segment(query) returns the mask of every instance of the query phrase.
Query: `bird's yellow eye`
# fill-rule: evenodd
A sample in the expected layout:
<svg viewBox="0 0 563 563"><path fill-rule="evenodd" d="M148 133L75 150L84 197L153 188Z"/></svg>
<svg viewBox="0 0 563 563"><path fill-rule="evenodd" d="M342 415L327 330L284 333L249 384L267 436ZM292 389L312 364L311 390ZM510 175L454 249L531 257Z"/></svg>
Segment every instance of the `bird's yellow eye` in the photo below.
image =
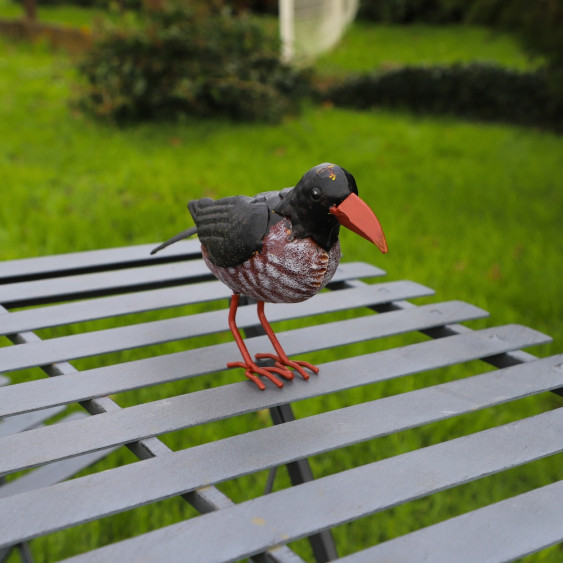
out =
<svg viewBox="0 0 563 563"><path fill-rule="evenodd" d="M311 190L311 195L312 199L317 200L319 200L322 194L321 190L319 188L315 187Z"/></svg>

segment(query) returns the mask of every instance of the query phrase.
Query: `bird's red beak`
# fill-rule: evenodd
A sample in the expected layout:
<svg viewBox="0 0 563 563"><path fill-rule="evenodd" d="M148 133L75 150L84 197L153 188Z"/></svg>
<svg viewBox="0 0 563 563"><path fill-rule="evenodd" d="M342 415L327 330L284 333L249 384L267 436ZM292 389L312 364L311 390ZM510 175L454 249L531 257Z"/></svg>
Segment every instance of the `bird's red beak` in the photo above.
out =
<svg viewBox="0 0 563 563"><path fill-rule="evenodd" d="M337 206L333 206L329 210L337 219L341 225L347 228L371 242L375 244L382 253L387 253L388 249L385 237L379 221L369 206L355 194L351 193L344 201Z"/></svg>

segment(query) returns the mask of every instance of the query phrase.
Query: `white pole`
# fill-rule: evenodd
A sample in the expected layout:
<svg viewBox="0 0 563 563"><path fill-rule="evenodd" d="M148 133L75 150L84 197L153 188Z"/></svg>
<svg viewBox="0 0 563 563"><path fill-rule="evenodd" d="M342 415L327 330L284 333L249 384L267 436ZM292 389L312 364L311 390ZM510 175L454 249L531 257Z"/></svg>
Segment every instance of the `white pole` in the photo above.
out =
<svg viewBox="0 0 563 563"><path fill-rule="evenodd" d="M285 63L290 63L294 57L294 46L295 34L294 21L295 17L294 12L294 0L279 0L279 20L281 47L281 60Z"/></svg>

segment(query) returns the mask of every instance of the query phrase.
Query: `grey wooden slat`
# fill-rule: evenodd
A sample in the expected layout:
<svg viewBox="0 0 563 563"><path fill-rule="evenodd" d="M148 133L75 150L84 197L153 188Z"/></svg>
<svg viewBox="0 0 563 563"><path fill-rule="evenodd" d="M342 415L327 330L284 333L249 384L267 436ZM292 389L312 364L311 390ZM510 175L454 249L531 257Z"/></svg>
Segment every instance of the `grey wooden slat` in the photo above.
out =
<svg viewBox="0 0 563 563"><path fill-rule="evenodd" d="M134 348L190 338L228 330L228 314L226 309L212 312L145 323L67 336L19 346L0 348L0 366L4 372ZM336 300L333 293L322 293L304 303L290 304L276 304L268 307L268 318L273 321L310 316L388 301L396 298L400 299L425 296L434 293L430 289L413 282L397 282L366 287L362 290L344 290ZM237 317L237 323L240 329L258 323L255 307L243 307Z"/></svg>
<svg viewBox="0 0 563 563"><path fill-rule="evenodd" d="M46 420L64 411L64 407L58 406L48 408L18 415L4 420L0 420L0 436L5 436L14 434L28 430L37 426L44 422Z"/></svg>
<svg viewBox="0 0 563 563"><path fill-rule="evenodd" d="M231 292L224 284L216 281L190 284L188 288L175 286L170 288L135 292L131 294L121 294L114 296L90 299L85 301L66 303L25 310L10 312L0 305L0 313L4 314L0 328L0 335L11 335L21 332L35 330L42 328L92 320L194 303L230 297ZM333 288L337 286L348 285L352 279L360 277L365 278L383 276L385 271L368 264L359 262L341 263L328 287ZM4 376L0 374L0 385L6 384ZM362 283L359 289L364 289L368 284Z"/></svg>
<svg viewBox="0 0 563 563"><path fill-rule="evenodd" d="M496 563L515 560L563 541L563 480L548 485L479 509L370 548L339 560L343 563L376 563L392 561L396 563L421 563L429 561L444 563Z"/></svg>
<svg viewBox="0 0 563 563"><path fill-rule="evenodd" d="M0 334L10 334L30 330L128 314L187 304L199 303L212 300L230 298L232 291L219 281L211 281L168 288L131 293L87 300L13 312L3 316ZM362 263L348 263L340 266L329 286L336 285L358 276L367 277L376 277L384 274L381 270ZM408 282L392 282L420 288L424 286ZM381 295L389 289L387 285L381 285ZM342 295L352 295L354 288L350 288ZM426 288L427 294L434 294L433 290ZM370 287L367 284L358 289L363 290Z"/></svg>
<svg viewBox="0 0 563 563"><path fill-rule="evenodd" d="M44 276L79 270L85 270L119 265L121 267L142 262L156 263L160 261L183 256L195 256L201 253L200 244L197 239L183 241L166 250L166 252L150 257L150 252L159 243L130 246L46 256L13 260L0 262L0 281L5 279Z"/></svg>
<svg viewBox="0 0 563 563"><path fill-rule="evenodd" d="M132 268L91 273L0 285L0 304L5 306L18 307L50 302L56 300L63 300L107 294L117 291L140 289L148 287L169 285L173 283L189 282L191 278L214 278L202 259L163 264L159 264ZM363 268L367 271L374 272L374 267L364 263ZM360 262L357 269L363 269Z"/></svg>
<svg viewBox="0 0 563 563"><path fill-rule="evenodd" d="M563 451L563 407L537 416L348 470L239 504L227 509L169 526L89 552L68 560L80 562L106 560L185 561L186 552L198 563L230 561L257 553L273 545L284 544L322 530L372 514L427 495ZM217 541L217 530L221 530L221 541Z"/></svg>
<svg viewBox="0 0 563 563"><path fill-rule="evenodd" d="M211 281L191 284L187 287L183 286L152 290L48 306L13 312L3 317L0 327L0 334L11 334L19 332L116 316L189 304L204 302L231 297L232 291L220 281ZM363 263L343 263L338 269L331 285L359 277L377 277L385 274L382 270Z"/></svg>
<svg viewBox="0 0 563 563"><path fill-rule="evenodd" d="M54 484L71 477L80 471L93 464L117 448L111 448L109 449L90 453L80 456L52 463L33 471L27 473L17 479L4 484L0 483L0 498ZM88 416L84 413L76 412L65 417L63 421L69 421ZM8 556L10 552L10 548L17 544L0 549L0 560ZM30 555L26 560L33 561ZM12 418L9 422L16 421ZM19 546L23 545L17 541Z"/></svg>
<svg viewBox="0 0 563 563"><path fill-rule="evenodd" d="M5 335L26 331L111 317L215 300L229 297L232 293L225 285L217 281L190 284L189 288L181 286L130 293L114 296L97 298L12 312L1 317L0 334Z"/></svg>
<svg viewBox="0 0 563 563"><path fill-rule="evenodd" d="M202 260L193 260L166 264L162 264L96 273L91 273L54 278L0 285L0 305L15 307L88 296L93 295L106 294L118 290L142 288L173 283L179 283L183 280L188 282L190 278L213 277Z"/></svg>
<svg viewBox="0 0 563 563"><path fill-rule="evenodd" d="M205 513L226 508L233 505L232 501L223 493L213 486L208 486L181 496L185 500L201 513ZM159 456L168 455L173 451L155 436L147 439L125 444L129 450L140 459L147 459ZM265 553L251 559L260 563L296 563L301 560L286 546L276 546ZM121 407L108 396L84 401L80 404L91 414L97 414L120 411ZM47 366L42 366L42 370L51 377L55 377L77 373L76 369L69 363L58 363ZM21 343L28 343L38 341L39 337L34 332L25 332L16 334L13 341ZM0 305L0 313L6 314L7 310Z"/></svg>
<svg viewBox="0 0 563 563"><path fill-rule="evenodd" d="M169 398L91 417L84 420L32 430L15 438L11 436L0 438L0 451L4 452L0 460L0 475L33 466L95 450L135 441L199 424L204 420L218 420L225 417L220 410L232 392L233 386L228 385L213 389ZM308 382L294 381L294 385L286 385L282 390L276 389L269 393L262 392L249 382L234 384L246 387L249 398L229 409L227 416L254 411L288 402L357 386L458 363L544 342L547 336L517 324L465 334L333 362L319 366L321 370L319 377L312 377ZM212 398L211 408L204 398L208 392Z"/></svg>
<svg viewBox="0 0 563 563"><path fill-rule="evenodd" d="M72 402L189 377L224 369L228 361L241 355L233 342L204 348L99 368L68 376L60 380L38 380L10 386L0 391L0 416L7 416L28 410ZM301 329L281 334L282 341L288 354L295 355L318 349L324 349L412 330L418 330L441 323L455 322L481 317L487 314L482 310L460 302L451 302L414 308L406 312L386 313ZM260 340L251 339L246 341L257 350L259 345L269 349L270 344L263 336ZM225 313L221 311L223 323Z"/></svg>
<svg viewBox="0 0 563 563"><path fill-rule="evenodd" d="M10 378L1 374L0 375L0 387L7 385L11 382Z"/></svg>
<svg viewBox="0 0 563 563"><path fill-rule="evenodd" d="M21 541L183 493L205 485L212 484L360 442L532 395L563 384L563 354L513 367L373 401L267 428L190 448L165 456L91 475L52 487L34 491L18 498L0 502L0 543Z"/></svg>

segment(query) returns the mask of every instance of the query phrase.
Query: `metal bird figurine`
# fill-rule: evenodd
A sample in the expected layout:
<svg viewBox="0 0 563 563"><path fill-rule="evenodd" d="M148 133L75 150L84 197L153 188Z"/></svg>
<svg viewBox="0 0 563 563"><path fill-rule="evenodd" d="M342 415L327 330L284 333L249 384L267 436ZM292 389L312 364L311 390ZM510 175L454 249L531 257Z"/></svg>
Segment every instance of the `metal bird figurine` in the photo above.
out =
<svg viewBox="0 0 563 563"><path fill-rule="evenodd" d="M197 233L202 246L203 258L213 274L233 291L229 314L229 326L243 358L243 362L229 362L227 367L242 367L247 377L263 390L265 386L259 376L265 377L281 388L283 384L277 375L292 381L296 370L304 379L310 378L305 369L318 373L318 367L304 361L292 361L287 357L264 314L264 302L291 303L304 301L319 292L332 279L340 260L339 230L342 225L375 244L383 254L387 252L386 240L379 222L372 210L359 198L355 179L349 172L337 165L325 163L316 166L304 174L295 187L281 190L261 193L254 197L236 196L214 200L207 198L190 201L188 207L196 226L179 233L153 250L152 254L173 243ZM241 293L257 300L258 317L276 352L256 354L256 359L274 359L274 366L259 366L251 357L236 324L236 314Z"/></svg>

